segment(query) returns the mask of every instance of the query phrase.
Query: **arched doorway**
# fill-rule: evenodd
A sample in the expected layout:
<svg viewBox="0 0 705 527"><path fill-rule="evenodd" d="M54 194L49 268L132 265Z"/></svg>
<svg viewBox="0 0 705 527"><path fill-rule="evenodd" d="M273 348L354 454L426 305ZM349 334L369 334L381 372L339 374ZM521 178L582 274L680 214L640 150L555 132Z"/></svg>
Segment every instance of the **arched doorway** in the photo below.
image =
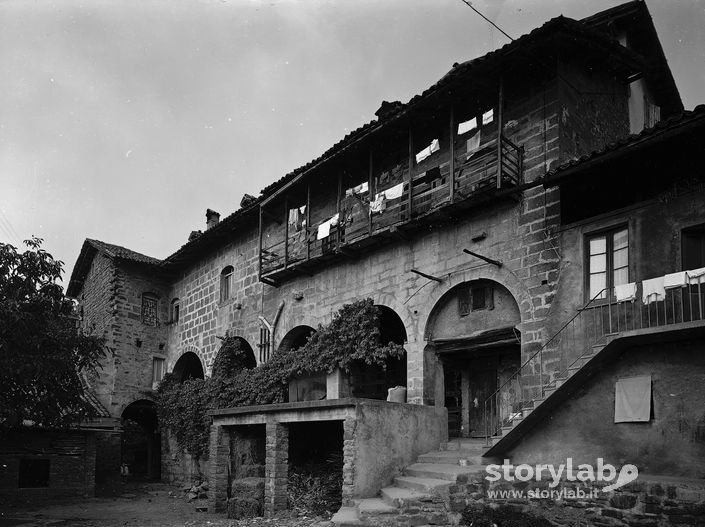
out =
<svg viewBox="0 0 705 527"><path fill-rule="evenodd" d="M322 400L327 398L327 381L325 372L316 372L312 373L300 375L290 380L289 384L288 399L289 402ZM305 345L308 339L315 331L312 327L305 325L301 325L289 330L282 340L278 349L278 353L283 353L298 349Z"/></svg>
<svg viewBox="0 0 705 527"><path fill-rule="evenodd" d="M487 423L495 422L497 412L505 416L512 412L513 401L511 397L501 401L496 405L487 405L491 415L485 415L485 401L493 395L499 387L509 380L520 365L521 355L521 339L517 327L521 320L518 304L509 291L499 283L489 280L475 280L458 285L443 296L433 308L426 329L426 339L442 365L444 402L449 415L449 436L454 437L484 437L487 433ZM518 385L513 392L518 393Z"/></svg>
<svg viewBox="0 0 705 527"><path fill-rule="evenodd" d="M238 336L229 338L224 341L213 362L212 369L212 375L228 376L233 376L243 369L251 369L257 366L255 355L250 344L243 338Z"/></svg>
<svg viewBox="0 0 705 527"><path fill-rule="evenodd" d="M350 375L351 392L354 397L383 400L387 398L389 388L400 386L407 387L407 368L406 353L400 358L389 358L386 362L385 367L365 364L357 364L351 368ZM403 346L407 341L407 336L404 324L396 312L387 306L377 305L379 312L379 320L380 340L382 344L394 343Z"/></svg>
<svg viewBox="0 0 705 527"><path fill-rule="evenodd" d="M127 406L121 416L122 433L121 440L121 464L127 465L131 476L144 479L159 480L161 475L161 460L160 435L155 402L148 400L138 400Z"/></svg>
<svg viewBox="0 0 705 527"><path fill-rule="evenodd" d="M190 351L183 354L177 361L173 369L173 373L177 378L181 382L191 378L200 379L204 379L204 371L200 359L196 353Z"/></svg>

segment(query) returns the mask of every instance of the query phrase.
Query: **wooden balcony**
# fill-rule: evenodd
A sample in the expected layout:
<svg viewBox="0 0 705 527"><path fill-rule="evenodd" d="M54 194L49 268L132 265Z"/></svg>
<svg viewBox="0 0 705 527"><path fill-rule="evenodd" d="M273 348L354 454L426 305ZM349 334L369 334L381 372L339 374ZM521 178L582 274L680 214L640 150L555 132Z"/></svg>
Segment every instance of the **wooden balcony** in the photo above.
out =
<svg viewBox="0 0 705 527"><path fill-rule="evenodd" d="M367 189L356 192L349 190L343 195L339 188L337 211L338 221L327 229L320 227L332 218L316 222L302 221L299 226L285 225L286 219L278 224L279 239L260 237L260 280L271 285L277 285L288 277L297 274L312 274L316 267L329 261L382 242L392 236L403 236L433 220L452 215L475 206L480 202L495 199L499 191L516 189L523 181L523 148L517 146L503 136L499 136L499 143L496 137L472 153L462 152L433 163L424 163L425 170L408 171L408 166L404 167L401 183L378 184L373 194ZM309 210L317 204L309 202L307 219L311 218Z"/></svg>

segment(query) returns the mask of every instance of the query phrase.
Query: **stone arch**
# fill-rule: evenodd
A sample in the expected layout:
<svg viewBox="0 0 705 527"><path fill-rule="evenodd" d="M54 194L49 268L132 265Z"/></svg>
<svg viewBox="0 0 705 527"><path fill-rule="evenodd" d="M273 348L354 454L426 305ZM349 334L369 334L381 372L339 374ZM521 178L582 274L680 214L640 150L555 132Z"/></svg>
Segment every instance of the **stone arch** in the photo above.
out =
<svg viewBox="0 0 705 527"><path fill-rule="evenodd" d="M407 385L407 356L406 351L401 358L389 358L384 367L362 363L353 365L350 371L350 387L353 396L362 398L386 400L390 388L400 387L406 389ZM385 345L391 342L403 346L407 346L408 340L406 327L402 319L395 310L385 305L375 304L379 311L380 342Z"/></svg>
<svg viewBox="0 0 705 527"><path fill-rule="evenodd" d="M288 331L281 340L278 347L278 351L286 351L298 348L306 344L308 337L317 331L313 327L306 325L298 325Z"/></svg>
<svg viewBox="0 0 705 527"><path fill-rule="evenodd" d="M127 405L121 413L121 464L126 465L130 474L136 477L142 477L154 480L160 480L161 450L161 439L155 402L147 399L139 399Z"/></svg>
<svg viewBox="0 0 705 527"><path fill-rule="evenodd" d="M442 401L448 411L450 436L483 437L492 431L496 421L516 411L513 396L520 396L520 387L507 385L517 379L513 375L521 364L521 334L519 330L525 312L510 289L500 282L473 274L468 281L456 281L436 296L428 314L424 334L427 345L424 350L424 362L427 372L424 381L425 392L433 393L437 405ZM497 399L495 391L501 386L508 386L507 397L495 405L489 405L485 410L485 402Z"/></svg>
<svg viewBox="0 0 705 527"><path fill-rule="evenodd" d="M235 349L225 346L221 346L214 359L211 368L211 375L215 375L219 372L227 375L231 375L244 368L250 369L256 367L257 364L254 352L247 340L240 336L233 336L232 338Z"/></svg>
<svg viewBox="0 0 705 527"><path fill-rule="evenodd" d="M172 372L177 378L178 380L182 382L190 378L205 379L205 369L200 357L196 352L189 350L181 354L181 355L174 365Z"/></svg>
<svg viewBox="0 0 705 527"><path fill-rule="evenodd" d="M504 268L488 267L483 267L479 269L470 269L450 275L448 279L431 290L427 301L422 304L418 314L418 320L424 320L423 333L423 339L428 340L431 320L433 312L437 307L442 297L461 284L481 280L485 280L495 282L503 287L511 294L519 308L521 323L530 318L533 305L528 290L514 273Z"/></svg>

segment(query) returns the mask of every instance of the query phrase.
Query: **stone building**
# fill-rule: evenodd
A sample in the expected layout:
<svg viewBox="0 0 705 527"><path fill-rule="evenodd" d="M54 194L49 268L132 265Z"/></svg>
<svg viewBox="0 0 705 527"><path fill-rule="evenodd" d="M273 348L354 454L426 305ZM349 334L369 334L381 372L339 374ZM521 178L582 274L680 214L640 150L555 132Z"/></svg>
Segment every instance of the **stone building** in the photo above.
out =
<svg viewBox="0 0 705 527"><path fill-rule="evenodd" d="M118 418L135 403L147 408L153 383L167 370L183 376L210 376L222 335L237 336L259 365L283 347L295 349L342 305L368 296L382 309L383 331L406 349L405 365L391 380L369 369L306 380L318 390L291 389L288 404L215 412L210 465L211 507L221 510L236 467L225 464L234 440L255 445L265 466L265 512L285 507L287 459L306 426L327 426L343 452L343 501L381 496L385 504L368 503L369 507L398 505L460 475L479 474L477 468L458 471L458 459L505 458L519 463L601 458L620 465L629 462L658 475L703 478L703 414L705 365L698 355L703 319L699 269L705 266L702 164L703 107L685 113L645 3L636 0L580 21L560 17L482 57L457 65L435 84L406 103L384 101L371 122L354 131L317 158L265 188L258 197L245 196L238 210L225 218L208 209L206 229L162 262L109 244L86 240L68 291L84 305L85 320L107 331L116 357L94 385L104 405ZM189 475L188 460L163 441L162 468L171 478ZM643 391L648 379L647 418L620 405L634 400L631 379ZM407 404L382 402L391 386L405 383ZM450 508L469 501L469 491L455 484ZM312 391L325 392L326 401L305 400ZM645 511L634 503L620 518ZM385 436L396 427L406 430L392 440Z"/></svg>

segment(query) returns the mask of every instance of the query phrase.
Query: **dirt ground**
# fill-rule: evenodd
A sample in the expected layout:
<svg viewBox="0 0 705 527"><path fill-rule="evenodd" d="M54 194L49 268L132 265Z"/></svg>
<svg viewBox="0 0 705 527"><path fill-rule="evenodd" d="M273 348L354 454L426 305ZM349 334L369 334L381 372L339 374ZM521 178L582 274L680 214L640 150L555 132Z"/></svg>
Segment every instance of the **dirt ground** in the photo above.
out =
<svg viewBox="0 0 705 527"><path fill-rule="evenodd" d="M140 527L174 526L181 527L308 527L321 521L321 519L308 517L275 519L227 520L224 514L210 514L206 512L196 512L196 503L187 503L183 498L180 489L161 483L147 483L133 482L121 484L119 488L103 490L98 497L42 503L29 503L11 506L0 504L0 527L20 526L25 527L49 526L64 527L74 526L85 527L109 526Z"/></svg>

